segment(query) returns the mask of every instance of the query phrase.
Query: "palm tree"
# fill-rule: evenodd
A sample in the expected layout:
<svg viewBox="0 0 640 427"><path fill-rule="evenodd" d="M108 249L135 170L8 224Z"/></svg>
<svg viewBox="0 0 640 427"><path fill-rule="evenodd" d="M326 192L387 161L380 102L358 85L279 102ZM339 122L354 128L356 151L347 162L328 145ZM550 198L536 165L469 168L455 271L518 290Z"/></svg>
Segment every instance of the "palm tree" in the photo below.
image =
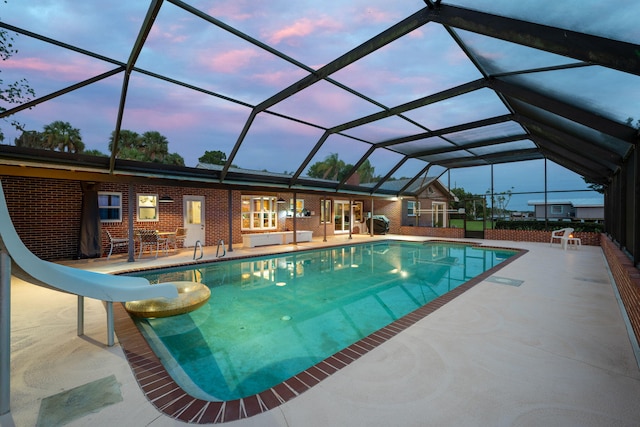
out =
<svg viewBox="0 0 640 427"><path fill-rule="evenodd" d="M339 160L338 153L333 153L326 157L324 162L326 166L326 169L323 178L325 179L329 178L330 179L337 180L341 172L344 168L345 164L342 160Z"/></svg>
<svg viewBox="0 0 640 427"><path fill-rule="evenodd" d="M345 168L345 163L341 160L339 160L337 153L332 153L323 160L324 161L314 163L307 172L308 177L334 180L338 180Z"/></svg>
<svg viewBox="0 0 640 427"><path fill-rule="evenodd" d="M59 121L55 121L50 124L44 126L43 134L45 148L48 148L52 150L58 150L64 152L76 153L83 152L85 147L84 143L82 141L79 129L75 128L68 122Z"/></svg>
<svg viewBox="0 0 640 427"><path fill-rule="evenodd" d="M357 175L358 173L360 183L366 183L373 182L374 180L375 167L373 167L367 158L357 170Z"/></svg>
<svg viewBox="0 0 640 427"><path fill-rule="evenodd" d="M145 153L150 161L155 162L164 163L164 159L168 154L168 145L169 143L166 137L162 135L157 131L146 131L141 138L141 144L143 152Z"/></svg>
<svg viewBox="0 0 640 427"><path fill-rule="evenodd" d="M117 152L117 157L122 157L122 149L133 149L137 150L139 146L140 135L133 131L124 129L120 131L118 143L116 144ZM115 130L111 134L109 142L109 151L113 152L114 144ZM129 158L128 156L123 158Z"/></svg>
<svg viewBox="0 0 640 427"><path fill-rule="evenodd" d="M41 149L44 148L43 138L41 133L36 131L23 131L19 138L15 138L14 142L17 147L33 148L37 148Z"/></svg>

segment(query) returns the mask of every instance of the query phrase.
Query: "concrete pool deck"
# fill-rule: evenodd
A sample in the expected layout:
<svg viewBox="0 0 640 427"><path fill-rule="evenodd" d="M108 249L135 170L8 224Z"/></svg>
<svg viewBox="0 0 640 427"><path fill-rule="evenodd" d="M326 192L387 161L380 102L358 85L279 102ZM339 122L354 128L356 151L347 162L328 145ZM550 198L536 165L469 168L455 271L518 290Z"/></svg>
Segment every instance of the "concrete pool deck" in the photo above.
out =
<svg viewBox="0 0 640 427"><path fill-rule="evenodd" d="M640 372L636 358L637 344L630 339L601 249L588 246L566 251L548 244L483 240L483 245L527 249L528 253L508 265L489 278L300 395L270 411L225 425L259 426L398 425L531 426L535 425L636 426L640 417ZM11 413L0 418L0 426L13 426L56 425L134 425L167 426L186 424L161 414L144 396L119 345L106 347L106 324L104 307L100 301L85 299L85 337L76 336L76 297L12 280L12 337ZM189 262L194 250L184 250L180 253L155 259L148 256L132 264L123 257L67 263L81 268L109 272ZM346 236L298 244L303 248L405 236L356 236L350 241ZM226 258L294 249L292 245L243 249L238 245ZM56 406L64 413L73 414L66 420L57 418ZM215 248L207 247L204 256L215 257Z"/></svg>

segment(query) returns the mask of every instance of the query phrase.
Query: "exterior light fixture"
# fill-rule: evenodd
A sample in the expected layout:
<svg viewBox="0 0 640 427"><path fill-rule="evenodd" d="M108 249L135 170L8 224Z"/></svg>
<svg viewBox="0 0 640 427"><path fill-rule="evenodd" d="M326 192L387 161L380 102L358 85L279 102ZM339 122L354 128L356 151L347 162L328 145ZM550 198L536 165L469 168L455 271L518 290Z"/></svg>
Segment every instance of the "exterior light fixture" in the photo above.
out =
<svg viewBox="0 0 640 427"><path fill-rule="evenodd" d="M159 200L160 203L172 203L175 201L171 197L167 195L164 195L160 197Z"/></svg>

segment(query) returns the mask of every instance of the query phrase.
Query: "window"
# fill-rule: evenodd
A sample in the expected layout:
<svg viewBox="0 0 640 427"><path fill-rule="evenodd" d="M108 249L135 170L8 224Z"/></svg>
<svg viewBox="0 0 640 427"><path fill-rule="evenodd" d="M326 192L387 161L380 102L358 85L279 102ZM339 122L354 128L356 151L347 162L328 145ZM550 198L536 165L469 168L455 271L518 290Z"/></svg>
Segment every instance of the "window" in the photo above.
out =
<svg viewBox="0 0 640 427"><path fill-rule="evenodd" d="M554 214L562 214L563 212L563 206L561 205L552 205L551 208L551 213Z"/></svg>
<svg viewBox="0 0 640 427"><path fill-rule="evenodd" d="M101 222L122 222L122 194L114 192L98 192L98 202L99 214Z"/></svg>
<svg viewBox="0 0 640 427"><path fill-rule="evenodd" d="M325 199L323 204L321 201L320 213L320 217L321 223L333 223L333 220L331 216L331 200L327 200Z"/></svg>
<svg viewBox="0 0 640 427"><path fill-rule="evenodd" d="M242 220L242 230L268 230L276 229L277 225L277 201L275 197L265 196L242 196L242 206L241 210Z"/></svg>
<svg viewBox="0 0 640 427"><path fill-rule="evenodd" d="M414 201L407 201L407 216L419 216L420 204L420 202Z"/></svg>
<svg viewBox="0 0 640 427"><path fill-rule="evenodd" d="M296 199L295 214L298 218L299 217L307 216L307 212L309 212L304 209L304 200L302 199ZM289 207L287 213L288 218L293 216L294 209L293 200L293 199L290 199L289 203Z"/></svg>
<svg viewBox="0 0 640 427"><path fill-rule="evenodd" d="M158 198L157 194L137 194L137 221L158 221Z"/></svg>

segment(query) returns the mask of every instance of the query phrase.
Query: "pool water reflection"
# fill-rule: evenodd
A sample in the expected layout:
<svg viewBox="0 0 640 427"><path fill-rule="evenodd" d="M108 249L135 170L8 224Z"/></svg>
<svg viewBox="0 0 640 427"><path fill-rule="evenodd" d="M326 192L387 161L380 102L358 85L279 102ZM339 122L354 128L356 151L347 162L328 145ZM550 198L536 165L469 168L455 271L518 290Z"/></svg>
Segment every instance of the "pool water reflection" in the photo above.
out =
<svg viewBox="0 0 640 427"><path fill-rule="evenodd" d="M517 252L507 250L438 242L422 243L387 241L240 260L218 262L192 267L142 274L153 282L164 282L172 280L192 280L204 282L212 290L209 303L197 311L175 317L137 320L137 324L176 381L193 396L211 400L229 400L256 394L281 382L400 318L500 263Z"/></svg>

